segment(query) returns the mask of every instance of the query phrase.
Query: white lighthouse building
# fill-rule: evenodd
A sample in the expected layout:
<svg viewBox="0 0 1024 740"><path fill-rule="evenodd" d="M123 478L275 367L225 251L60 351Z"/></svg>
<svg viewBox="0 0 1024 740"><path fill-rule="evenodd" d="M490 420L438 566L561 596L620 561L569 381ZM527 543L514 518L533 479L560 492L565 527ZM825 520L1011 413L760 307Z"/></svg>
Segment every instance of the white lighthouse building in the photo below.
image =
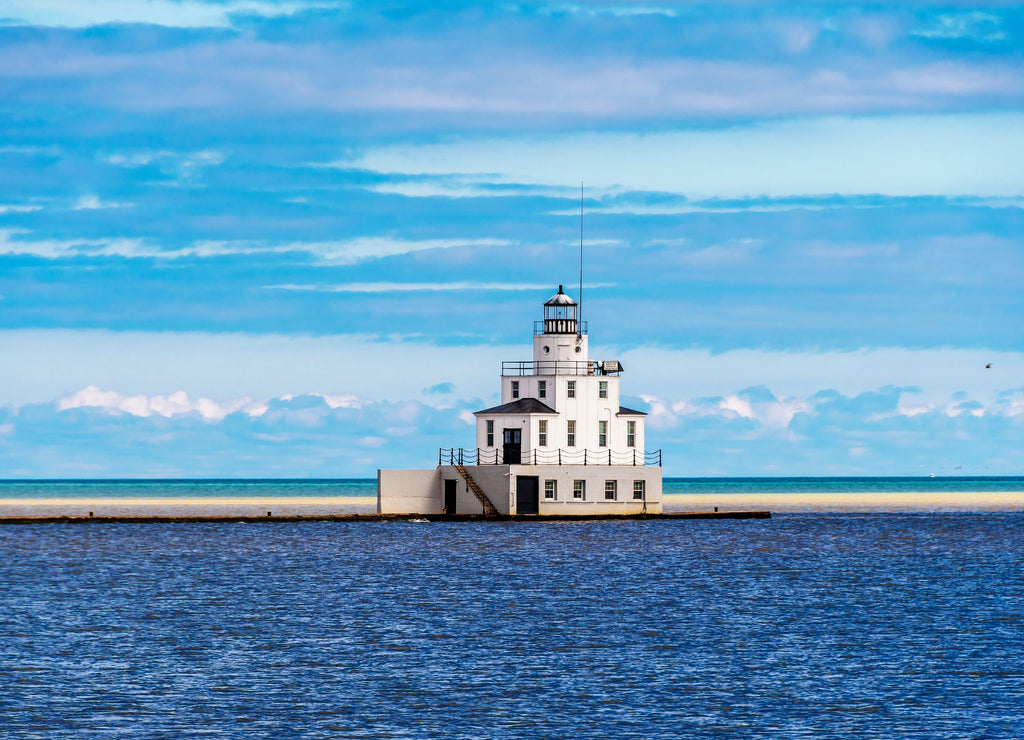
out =
<svg viewBox="0 0 1024 740"><path fill-rule="evenodd" d="M381 514L572 515L625 515L662 513L661 452L645 453L645 413L620 406L621 364L616 361L597 362L589 359L587 325L579 320L577 303L560 288L544 305L543 320L534 323L533 360L503 362L501 372L501 404L476 412L476 446L440 450L436 470L378 470L377 512Z"/></svg>

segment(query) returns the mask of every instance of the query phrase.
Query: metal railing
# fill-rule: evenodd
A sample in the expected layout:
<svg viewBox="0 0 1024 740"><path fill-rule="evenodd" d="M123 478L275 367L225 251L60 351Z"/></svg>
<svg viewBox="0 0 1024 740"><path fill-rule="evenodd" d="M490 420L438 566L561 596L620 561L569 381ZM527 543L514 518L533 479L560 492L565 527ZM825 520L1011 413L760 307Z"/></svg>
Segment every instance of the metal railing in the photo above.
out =
<svg viewBox="0 0 1024 740"><path fill-rule="evenodd" d="M502 376L555 375L597 375L602 374L599 363L595 361L543 361L502 361Z"/></svg>
<svg viewBox="0 0 1024 740"><path fill-rule="evenodd" d="M573 319L546 319L534 321L534 335L551 334L577 334L584 335L588 334L588 321L579 322Z"/></svg>
<svg viewBox="0 0 1024 740"><path fill-rule="evenodd" d="M500 448L487 449L483 448L441 448L439 452L438 465L493 465L512 464L535 465L582 465L599 466L603 465L662 466L662 451L616 450L605 448L594 450L572 448L564 449L536 448L519 452L519 462L505 462L504 450Z"/></svg>

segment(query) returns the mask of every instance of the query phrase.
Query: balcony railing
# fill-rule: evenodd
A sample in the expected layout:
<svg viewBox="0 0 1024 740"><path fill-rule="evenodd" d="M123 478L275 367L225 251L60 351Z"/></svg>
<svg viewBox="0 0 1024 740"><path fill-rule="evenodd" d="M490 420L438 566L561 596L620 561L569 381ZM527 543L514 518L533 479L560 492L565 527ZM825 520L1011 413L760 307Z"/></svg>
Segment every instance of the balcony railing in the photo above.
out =
<svg viewBox="0 0 1024 740"><path fill-rule="evenodd" d="M506 462L503 448L486 449L482 448L441 448L439 452L438 465L493 465L512 464L535 465L583 465L598 466L602 465L662 466L662 451L616 450L605 448L596 450L536 448L519 452L519 462Z"/></svg>
<svg viewBox="0 0 1024 740"><path fill-rule="evenodd" d="M598 375L602 374L599 363L595 361L506 361L502 362L502 376L556 375Z"/></svg>
<svg viewBox="0 0 1024 740"><path fill-rule="evenodd" d="M584 335L588 334L588 322L584 321L578 322L574 319L547 319L534 321L534 335L549 334L577 334Z"/></svg>

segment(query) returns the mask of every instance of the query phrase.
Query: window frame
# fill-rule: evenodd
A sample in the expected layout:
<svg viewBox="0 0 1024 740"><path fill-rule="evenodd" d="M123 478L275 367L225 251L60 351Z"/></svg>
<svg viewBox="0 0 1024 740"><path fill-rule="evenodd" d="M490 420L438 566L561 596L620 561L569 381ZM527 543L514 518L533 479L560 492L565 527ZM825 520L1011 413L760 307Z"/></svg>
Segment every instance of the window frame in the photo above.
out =
<svg viewBox="0 0 1024 740"><path fill-rule="evenodd" d="M567 398L572 399L576 398L576 380L568 380L567 383Z"/></svg>
<svg viewBox="0 0 1024 740"><path fill-rule="evenodd" d="M604 500L617 500L617 480L605 480L604 493Z"/></svg>
<svg viewBox="0 0 1024 740"><path fill-rule="evenodd" d="M599 381L599 399L608 399L608 381Z"/></svg>
<svg viewBox="0 0 1024 740"><path fill-rule="evenodd" d="M633 500L645 500L646 494L646 480L634 480L633 485Z"/></svg>
<svg viewBox="0 0 1024 740"><path fill-rule="evenodd" d="M567 420L567 434L566 438L567 442L567 447L576 447L576 420Z"/></svg>
<svg viewBox="0 0 1024 740"><path fill-rule="evenodd" d="M542 399L546 399L547 395L547 382L541 379L538 383L538 398Z"/></svg>
<svg viewBox="0 0 1024 740"><path fill-rule="evenodd" d="M547 447L548 431L548 421L543 419L538 420L538 447Z"/></svg>
<svg viewBox="0 0 1024 740"><path fill-rule="evenodd" d="M627 420L626 447L636 447L636 420Z"/></svg>
<svg viewBox="0 0 1024 740"><path fill-rule="evenodd" d="M516 380L511 381L511 398L514 400L520 398L520 382Z"/></svg>
<svg viewBox="0 0 1024 740"><path fill-rule="evenodd" d="M544 481L544 496L545 500L557 500L557 480L552 479Z"/></svg>
<svg viewBox="0 0 1024 740"><path fill-rule="evenodd" d="M599 420L598 425L598 446L603 448L608 446L608 441L607 420Z"/></svg>
<svg viewBox="0 0 1024 740"><path fill-rule="evenodd" d="M577 479L573 481L573 500L586 500L586 481L582 479Z"/></svg>
<svg viewBox="0 0 1024 740"><path fill-rule="evenodd" d="M486 447L494 447L494 420L486 420Z"/></svg>

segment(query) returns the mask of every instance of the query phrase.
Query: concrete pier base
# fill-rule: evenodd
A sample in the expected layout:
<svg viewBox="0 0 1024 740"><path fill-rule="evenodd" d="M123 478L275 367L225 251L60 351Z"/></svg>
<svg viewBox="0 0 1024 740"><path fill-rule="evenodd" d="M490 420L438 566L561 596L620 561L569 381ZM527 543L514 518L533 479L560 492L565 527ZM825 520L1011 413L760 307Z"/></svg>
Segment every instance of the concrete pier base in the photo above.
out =
<svg viewBox="0 0 1024 740"><path fill-rule="evenodd" d="M554 521L636 520L714 520L737 519L769 519L772 515L767 511L740 511L720 512L689 512L650 514L534 515L500 515L496 516L447 514L348 514L326 515L322 514L253 516L168 515L97 516L0 516L0 524L29 524L52 523L86 524L105 523L252 523L309 522L527 522L540 523Z"/></svg>

